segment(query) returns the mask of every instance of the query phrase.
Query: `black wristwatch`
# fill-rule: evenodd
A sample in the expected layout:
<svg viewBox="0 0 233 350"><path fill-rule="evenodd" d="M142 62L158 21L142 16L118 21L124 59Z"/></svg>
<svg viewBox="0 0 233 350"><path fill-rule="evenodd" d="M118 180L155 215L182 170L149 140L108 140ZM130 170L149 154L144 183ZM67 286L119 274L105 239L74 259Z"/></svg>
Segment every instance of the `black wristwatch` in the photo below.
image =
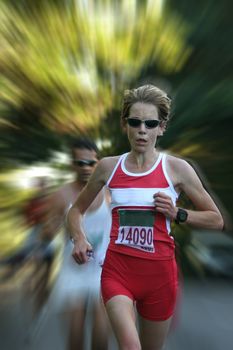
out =
<svg viewBox="0 0 233 350"><path fill-rule="evenodd" d="M178 210L177 215L175 221L177 224L182 223L184 223L187 219L188 215L187 211L181 208L178 208Z"/></svg>

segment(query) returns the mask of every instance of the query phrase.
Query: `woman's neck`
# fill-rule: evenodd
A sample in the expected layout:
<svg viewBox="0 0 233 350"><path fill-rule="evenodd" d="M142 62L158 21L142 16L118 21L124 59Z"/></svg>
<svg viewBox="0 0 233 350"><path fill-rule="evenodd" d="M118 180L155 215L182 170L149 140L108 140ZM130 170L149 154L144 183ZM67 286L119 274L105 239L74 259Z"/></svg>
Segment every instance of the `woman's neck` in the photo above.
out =
<svg viewBox="0 0 233 350"><path fill-rule="evenodd" d="M150 167L154 164L157 159L159 155L159 151L158 153L155 148L150 152L144 153L140 153L132 151L129 153L128 158L129 163L135 164L133 165L135 166L136 164L137 169L141 170L145 168Z"/></svg>

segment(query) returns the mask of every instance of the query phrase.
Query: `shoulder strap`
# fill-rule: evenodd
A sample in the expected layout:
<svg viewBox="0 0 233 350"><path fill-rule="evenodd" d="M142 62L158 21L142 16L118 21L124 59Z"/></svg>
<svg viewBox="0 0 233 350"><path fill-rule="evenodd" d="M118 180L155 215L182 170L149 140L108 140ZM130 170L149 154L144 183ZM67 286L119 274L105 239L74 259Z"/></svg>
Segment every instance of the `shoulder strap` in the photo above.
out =
<svg viewBox="0 0 233 350"><path fill-rule="evenodd" d="M119 165L121 164L122 160L128 153L124 153L126 154L121 155L118 160L108 180L106 184L106 186L109 186L109 184L111 181Z"/></svg>

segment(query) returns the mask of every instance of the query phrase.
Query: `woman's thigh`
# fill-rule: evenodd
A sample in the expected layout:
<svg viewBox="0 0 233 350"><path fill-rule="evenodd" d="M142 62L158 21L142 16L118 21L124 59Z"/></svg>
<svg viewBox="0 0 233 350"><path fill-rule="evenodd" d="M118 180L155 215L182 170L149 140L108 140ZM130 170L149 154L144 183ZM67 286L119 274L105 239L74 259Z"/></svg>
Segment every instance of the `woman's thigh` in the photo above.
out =
<svg viewBox="0 0 233 350"><path fill-rule="evenodd" d="M106 303L106 307L107 313L111 323L113 330L119 344L120 349L136 349L140 350L141 348L139 339L138 334L135 323L136 319L133 301L125 295L118 295L113 297Z"/></svg>
<svg viewBox="0 0 233 350"><path fill-rule="evenodd" d="M151 321L144 319L143 318L139 316L139 329L141 345L143 350L162 350L165 343L166 338L168 334L169 329L172 317L164 321Z"/></svg>

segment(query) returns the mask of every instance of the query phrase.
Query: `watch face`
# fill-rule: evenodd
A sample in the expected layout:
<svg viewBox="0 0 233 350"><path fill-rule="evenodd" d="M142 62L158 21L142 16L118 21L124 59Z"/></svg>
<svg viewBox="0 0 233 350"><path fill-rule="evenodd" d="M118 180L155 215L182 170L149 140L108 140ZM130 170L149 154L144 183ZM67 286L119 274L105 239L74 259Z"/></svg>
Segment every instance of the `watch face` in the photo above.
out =
<svg viewBox="0 0 233 350"><path fill-rule="evenodd" d="M180 208L179 212L179 216L178 214L179 220L181 222L182 222L186 221L187 217L187 212L185 210L181 210Z"/></svg>

